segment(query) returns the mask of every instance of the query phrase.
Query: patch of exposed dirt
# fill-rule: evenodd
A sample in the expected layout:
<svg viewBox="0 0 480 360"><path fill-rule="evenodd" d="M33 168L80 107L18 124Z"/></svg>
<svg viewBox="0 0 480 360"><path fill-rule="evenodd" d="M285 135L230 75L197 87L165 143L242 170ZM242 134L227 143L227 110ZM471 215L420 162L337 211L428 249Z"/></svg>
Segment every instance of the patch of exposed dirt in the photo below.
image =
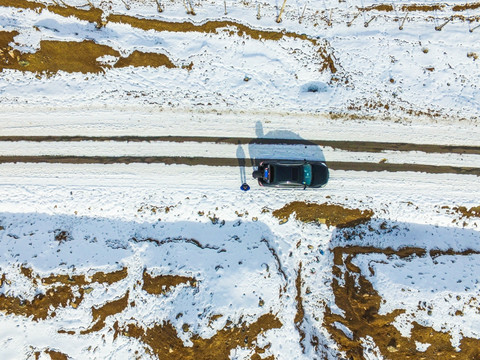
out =
<svg viewBox="0 0 480 360"><path fill-rule="evenodd" d="M153 67L157 67L164 66L171 69L176 67L167 56L163 54L153 53L144 53L139 51L135 51L126 58L121 58L115 63L114 67L117 68L132 66L137 67L146 67L150 66Z"/></svg>
<svg viewBox="0 0 480 360"><path fill-rule="evenodd" d="M4 69L10 69L40 73L44 73L50 75L59 71L89 73L101 73L112 66L96 60L100 57L108 55L110 56L119 57L119 59L113 66L117 68L132 66L145 66L174 68L176 67L166 55L154 53L144 53L139 51L135 51L130 55L126 57L120 57L119 52L108 46L104 45L99 45L92 41L73 42L63 41L41 41L39 50L34 53L23 53L17 50L13 49L8 44L12 42L14 37L18 35L17 31L7 32L0 32L0 72Z"/></svg>
<svg viewBox="0 0 480 360"><path fill-rule="evenodd" d="M72 285L83 286L87 285L91 283L105 283L111 285L111 284L124 279L128 274L127 268L121 268L123 269L110 273L98 272L92 275L89 281L85 275L82 275L52 274L47 277L41 278L41 282L46 285L52 285L50 284L60 283L66 285Z"/></svg>
<svg viewBox="0 0 480 360"><path fill-rule="evenodd" d="M45 353L47 355L49 355L51 360L67 360L69 359L68 355L58 351L49 349L45 349L47 350L39 351L35 351L33 354L35 360L39 360L42 355L42 353Z"/></svg>
<svg viewBox="0 0 480 360"><path fill-rule="evenodd" d="M455 11L463 11L467 10L480 8L480 2L475 2L477 3L469 3L462 5L457 5L453 6L452 10Z"/></svg>
<svg viewBox="0 0 480 360"><path fill-rule="evenodd" d="M132 323L125 328L120 328L116 325L116 336L120 334L138 339L151 348L153 352L159 359L166 360L221 360L228 359L231 350L240 347L248 348L253 350L257 353L251 359L257 359L262 358L257 354L263 354L266 349L259 348L256 344L257 337L269 329L280 328L283 324L272 314L265 314L249 325L245 322L237 325L228 324L209 339L204 339L194 334L190 339L194 345L190 347L184 345L182 340L178 336L175 328L168 322L162 325L158 324L153 327L145 329Z"/></svg>
<svg viewBox="0 0 480 360"><path fill-rule="evenodd" d="M273 211L273 216L274 216L282 221L286 221L292 213L296 219L305 222L309 222L324 223L328 226L334 226L338 228L346 228L351 227L368 222L375 213L371 210L364 210L345 208L340 205L324 203L323 204L309 203L295 201L284 206L283 208Z"/></svg>
<svg viewBox="0 0 480 360"><path fill-rule="evenodd" d="M103 12L100 8L91 7L87 10L77 8L69 5L63 4L63 6L57 5L51 5L47 6L41 3L37 2L33 2L25 0L0 0L0 6L28 9L35 10L39 12L46 9L54 13L64 17L68 17L73 16L80 20L97 23L99 27L102 23Z"/></svg>
<svg viewBox="0 0 480 360"><path fill-rule="evenodd" d="M34 300L24 300L17 297L7 296L4 294L0 294L0 311L3 311L8 314L22 315L27 317L32 316L34 321L44 320L48 317L55 317L55 312L50 310L50 306L56 309L61 307L65 307L70 304L79 304L83 299L83 290L79 289L80 294L79 298L75 296L71 287L63 285L50 288L44 293L35 295Z"/></svg>
<svg viewBox="0 0 480 360"><path fill-rule="evenodd" d="M430 5L420 4L411 4L407 5L403 5L401 9L404 12L413 12L418 11L427 12L441 10L446 6L443 4L434 4Z"/></svg>
<svg viewBox="0 0 480 360"><path fill-rule="evenodd" d="M49 355L51 359L52 360L68 360L69 358L67 355L61 352L48 349L50 350L45 350L45 353Z"/></svg>
<svg viewBox="0 0 480 360"><path fill-rule="evenodd" d="M126 278L128 274L128 271L126 267L125 267L120 270L114 272L106 273L102 272L98 272L94 274L90 277L92 282L103 283L110 285Z"/></svg>
<svg viewBox="0 0 480 360"><path fill-rule="evenodd" d="M56 241L60 244L61 244L64 242L69 241L73 239L69 232L64 230L58 229L57 228L54 232L54 237Z"/></svg>
<svg viewBox="0 0 480 360"><path fill-rule="evenodd" d="M84 275L79 275L57 274L52 274L47 277L41 278L40 281L45 285L50 285L59 283L64 285L79 286L83 286L89 283Z"/></svg>
<svg viewBox="0 0 480 360"><path fill-rule="evenodd" d="M123 311L128 305L129 292L128 290L122 298L108 302L98 308L92 307L93 326L88 329L80 332L82 334L87 334L101 330L105 325L105 319L109 316L114 315Z"/></svg>
<svg viewBox="0 0 480 360"><path fill-rule="evenodd" d="M143 275L143 284L142 289L151 294L158 295L162 294L163 295L167 293L177 286L181 284L186 284L195 287L197 284L195 278L182 276L172 275L167 275L153 276L149 274L145 269Z"/></svg>
<svg viewBox="0 0 480 360"><path fill-rule="evenodd" d="M405 311L397 310L385 315L378 314L382 299L370 283L361 273L359 268L352 263L353 258L358 254L380 253L401 258L426 256L428 252L420 248L405 248L397 250L366 247L337 247L332 250L334 257L334 263L332 271L335 276L332 283L336 305L344 312L343 316L334 313L327 306L324 319L325 326L342 351L346 353L348 359L368 359L364 352L362 339L370 337L384 357L390 359L445 359L449 358L464 359L480 359L480 340L466 337L462 339L459 353L451 344L450 335L413 322L413 327L409 338L403 337L400 333L392 324L396 317ZM417 351L416 341L430 345L424 353ZM334 324L340 323L352 332L347 335ZM345 285L341 285L339 279L343 280Z"/></svg>
<svg viewBox="0 0 480 360"><path fill-rule="evenodd" d="M71 306L75 308L83 301L84 295L90 291L88 285L94 282L111 284L122 279L126 276L126 269L106 274L102 272L92 275L92 280L87 280L84 275L52 275L43 278L36 274L29 268L21 267L20 272L26 277L32 281L32 285L36 287L39 282L48 287L44 293L39 293L31 300L25 300L17 297L0 294L0 310L8 314L13 314L27 317L32 316L34 321L43 320L49 317L56 317L55 309L62 307ZM8 281L3 273L2 278L2 283Z"/></svg>
<svg viewBox="0 0 480 360"><path fill-rule="evenodd" d="M44 9L46 7L44 4L25 0L0 0L0 6L8 7L12 7L25 9L38 10Z"/></svg>
<svg viewBox="0 0 480 360"><path fill-rule="evenodd" d="M105 68L110 66L104 65L97 61L97 58L107 55L119 57L119 52L107 46L97 44L92 41L73 42L59 41L41 41L39 50L34 53L22 53L17 50L11 50L5 55L0 63L0 70L7 69L11 69L41 73L52 74L60 71L90 73L103 73ZM4 53L6 49L2 49Z"/></svg>
<svg viewBox="0 0 480 360"><path fill-rule="evenodd" d="M393 6L389 4L381 4L377 5L373 5L368 7L362 8L358 8L359 11L370 11L374 10L379 11L383 11L388 12L393 11Z"/></svg>
<svg viewBox="0 0 480 360"><path fill-rule="evenodd" d="M103 15L103 11L101 9L93 7L87 10L79 9L72 6L67 6L52 5L47 7L48 10L61 16L68 17L72 16L85 21L96 23L98 28L104 24L102 20Z"/></svg>
<svg viewBox="0 0 480 360"><path fill-rule="evenodd" d="M471 222L474 226L478 226L477 219L480 219L480 206L475 206L468 209L467 207L463 206L456 206L452 207L448 206L441 206L441 209L445 211L447 214L455 216L451 222L460 225L467 226Z"/></svg>
<svg viewBox="0 0 480 360"><path fill-rule="evenodd" d="M464 218L468 218L468 219L473 217L480 218L480 206L472 207L469 209L463 206L458 206L460 207L453 207L452 210L460 214Z"/></svg>
<svg viewBox="0 0 480 360"><path fill-rule="evenodd" d="M388 111L390 109L390 105L387 103L383 103L378 101L372 100L368 100L370 101L366 101L362 104L350 103L347 107L347 109L351 111L355 111L367 109L383 110L384 109Z"/></svg>
<svg viewBox="0 0 480 360"><path fill-rule="evenodd" d="M0 54L1 58L0 59L7 55L7 54L4 53L7 52L11 50L11 48L8 48L8 44L13 41L14 37L20 34L16 31L7 32L9 31L0 31L0 48L1 52Z"/></svg>

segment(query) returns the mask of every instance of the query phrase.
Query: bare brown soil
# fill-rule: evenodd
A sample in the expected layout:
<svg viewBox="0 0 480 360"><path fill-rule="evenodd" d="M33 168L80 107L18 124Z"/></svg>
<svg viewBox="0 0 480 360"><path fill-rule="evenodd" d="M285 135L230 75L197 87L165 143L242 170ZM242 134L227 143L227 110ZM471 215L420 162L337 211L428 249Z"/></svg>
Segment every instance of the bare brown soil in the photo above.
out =
<svg viewBox="0 0 480 360"><path fill-rule="evenodd" d="M194 287L196 286L196 281L194 278L182 276L170 275L151 276L146 270L144 270L143 277L143 284L142 289L151 294L158 295L167 293L177 286L181 284L188 284Z"/></svg>
<svg viewBox="0 0 480 360"><path fill-rule="evenodd" d="M359 11L370 11L374 10L379 11L383 11L388 12L393 11L393 6L389 4L381 4L377 5L373 5L368 7L362 8L358 8Z"/></svg>
<svg viewBox="0 0 480 360"><path fill-rule="evenodd" d="M93 282L102 283L110 285L121 280L122 280L127 277L128 273L128 271L126 267L125 267L120 270L113 272L109 273L99 272L96 273L91 276L91 281Z"/></svg>
<svg viewBox="0 0 480 360"><path fill-rule="evenodd" d="M126 58L121 58L115 63L114 67L118 68L130 66L139 67L145 67L149 66L156 67L164 66L171 69L176 67L167 56L163 54L151 53L144 53L139 51L135 51Z"/></svg>
<svg viewBox="0 0 480 360"><path fill-rule="evenodd" d="M451 222L461 225L466 226L470 223L477 227L477 219L480 219L480 206L476 206L469 208L462 206L454 206L452 207L447 205L440 208L446 212L446 213L454 216L455 217Z"/></svg>
<svg viewBox="0 0 480 360"><path fill-rule="evenodd" d="M413 12L418 11L427 12L439 10L441 10L446 6L443 4L434 4L430 5L420 4L411 4L409 5L403 5L401 9L402 11L407 12Z"/></svg>
<svg viewBox="0 0 480 360"><path fill-rule="evenodd" d="M87 280L84 275L52 275L43 278L36 274L29 268L22 268L21 273L31 281L34 287L39 282L48 287L45 293L39 293L31 300L24 300L17 297L0 294L0 310L8 314L14 314L28 317L32 316L34 321L43 320L47 318L56 316L55 309L62 307L71 306L75 308L83 301L84 295L88 291L88 286L94 282L111 284L122 279L126 276L126 269L106 274L102 272L93 275L91 280ZM2 283L8 281L8 277L2 274ZM51 306L54 310L50 310Z"/></svg>
<svg viewBox="0 0 480 360"><path fill-rule="evenodd" d="M176 330L170 323L162 324L158 324L153 327L145 329L133 324L128 325L126 328L116 328L116 335L120 334L138 339L148 346L159 359L166 360L221 360L228 359L231 350L237 347L243 347L255 350L255 354L251 359L261 359L259 355L264 353L265 349L259 348L256 344L256 340L258 336L269 329L280 328L283 324L272 314L265 314L249 325L245 322L237 325L229 324L219 331L212 337L208 339L203 339L197 335L193 335L190 340L194 343L192 347L185 346L182 341L178 336Z"/></svg>
<svg viewBox="0 0 480 360"><path fill-rule="evenodd" d="M26 9L37 10L44 9L46 6L44 4L25 0L24 0L0 0L0 6L11 7Z"/></svg>
<svg viewBox="0 0 480 360"><path fill-rule="evenodd" d="M80 9L70 6L63 6L51 5L46 8L50 11L62 16L67 17L72 16L85 21L96 23L98 27L102 26L103 24L102 20L103 12L102 10L97 8L93 7L87 10Z"/></svg>
<svg viewBox="0 0 480 360"><path fill-rule="evenodd" d="M61 352L53 350L45 350L45 353L49 355L51 359L52 360L68 360L69 357L65 354Z"/></svg>
<svg viewBox="0 0 480 360"><path fill-rule="evenodd" d="M87 10L80 9L64 4L63 6L57 5L53 5L47 6L39 2L35 2L24 0L0 0L0 6L4 6L42 11L42 10L47 9L52 12L65 17L73 16L79 19L79 20L83 20L96 23L100 26L102 23L102 19L103 11L100 9L92 7Z"/></svg>
<svg viewBox="0 0 480 360"><path fill-rule="evenodd" d="M132 66L145 66L174 68L176 67L165 54L145 53L136 51L127 57L121 57L119 52L106 45L99 45L92 41L73 42L63 41L41 41L39 50L34 53L23 53L13 49L8 45L18 33L17 31L7 32L0 32L0 72L4 69L13 69L22 71L26 71L51 75L59 71L89 73L102 73L106 69L111 67L111 65L100 63L97 58L107 55L121 58L113 65L117 68Z"/></svg>
<svg viewBox="0 0 480 360"><path fill-rule="evenodd" d="M127 291L125 295L121 298L107 303L98 308L94 307L92 308L93 324L89 329L79 332L82 334L87 334L101 330L105 325L105 319L109 316L122 312L128 305L129 292Z"/></svg>
<svg viewBox="0 0 480 360"><path fill-rule="evenodd" d="M51 360L68 360L69 358L67 355L61 352L55 350L47 349L42 352L48 355L49 355ZM40 351L35 351L33 354L35 358L35 360L39 360L42 354L43 353Z"/></svg>
<svg viewBox="0 0 480 360"><path fill-rule="evenodd" d="M288 219L291 214L295 214L295 219L305 222L312 222L323 223L329 226L333 226L341 228L353 227L360 224L368 222L374 214L372 210L364 210L345 208L340 205L324 203L323 204L309 203L295 201L284 206L283 208L273 211L273 216L284 221Z"/></svg>
<svg viewBox="0 0 480 360"><path fill-rule="evenodd" d="M342 351L346 352L348 360L366 359L362 344L362 338L371 337L383 356L387 359L465 359L480 359L480 340L464 337L460 346L462 352L458 352L452 347L449 334L437 331L414 322L410 338L403 337L400 333L392 324L396 316L404 312L404 310L397 310L385 315L378 314L382 299L370 283L361 273L359 268L352 264L352 260L357 254L374 253L382 253L388 256L395 256L401 258L427 256L427 252L420 248L404 248L399 250L364 247L337 247L332 250L334 257L334 263L332 271L335 276L332 283L336 305L344 312L343 316L334 313L327 306L324 319L325 326ZM425 352L417 352L415 340L430 345ZM335 321L342 324L354 334L350 337L334 325ZM344 285L341 285L339 279L344 280Z"/></svg>
<svg viewBox="0 0 480 360"><path fill-rule="evenodd" d="M477 3L469 3L462 5L457 5L453 6L452 10L455 11L463 11L467 10L480 8L480 2L475 2Z"/></svg>
<svg viewBox="0 0 480 360"><path fill-rule="evenodd" d="M463 206L458 206L460 207L453 207L453 210L462 215L462 217L469 218L475 217L480 218L480 206L472 207L469 209Z"/></svg>

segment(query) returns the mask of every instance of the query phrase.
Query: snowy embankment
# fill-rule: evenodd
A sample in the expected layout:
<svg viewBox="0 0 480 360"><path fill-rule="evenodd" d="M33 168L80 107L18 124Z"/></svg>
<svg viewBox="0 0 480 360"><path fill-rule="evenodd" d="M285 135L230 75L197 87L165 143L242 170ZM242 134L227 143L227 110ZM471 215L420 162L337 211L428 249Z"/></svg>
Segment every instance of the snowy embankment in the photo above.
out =
<svg viewBox="0 0 480 360"><path fill-rule="evenodd" d="M54 2L46 2L51 8L30 8L0 7L0 25L4 31L18 33L9 46L25 55L47 50L40 47L52 41L79 43L88 40L102 46L106 54L90 60L99 74L65 73L57 63L52 68L52 76L40 76L29 72L29 64L22 67L23 72L5 69L0 78L0 98L3 104L46 106L94 106L99 103L112 105L151 105L164 108L261 110L267 108L278 110L388 117L397 120L409 117L425 116L440 120L451 118L478 121L479 103L477 99L479 70L476 42L475 17L471 9L453 10L460 2L453 1L438 7L426 6L424 11L402 10L410 4L383 7L363 2L288 3L281 23L277 23L278 9L275 2L261 3L261 17L257 19L257 3L227 4L227 10L215 2L196 4L195 16L185 13L185 2L166 3L164 11L159 14L154 3L116 1L107 3L93 1L101 19L100 23L86 21L88 15L61 16L72 8L54 6ZM173 68L162 66L151 68L141 66L115 67L120 58L125 59L136 51L148 54L163 54L169 58ZM82 1L68 1L66 5L75 6L89 14ZM452 20L439 31L434 29L453 16ZM155 21L174 25L157 29ZM60 53L59 64L69 54Z"/></svg>

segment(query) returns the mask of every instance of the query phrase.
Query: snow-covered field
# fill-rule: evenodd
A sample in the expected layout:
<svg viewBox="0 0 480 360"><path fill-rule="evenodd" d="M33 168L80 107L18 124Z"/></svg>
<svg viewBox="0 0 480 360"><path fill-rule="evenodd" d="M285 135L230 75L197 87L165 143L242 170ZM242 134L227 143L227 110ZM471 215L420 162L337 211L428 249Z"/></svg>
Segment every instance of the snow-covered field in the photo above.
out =
<svg viewBox="0 0 480 360"><path fill-rule="evenodd" d="M286 2L281 23L276 22L283 2L101 1L36 2L0 0L0 319L0 359L446 359L474 359L480 355L478 260L480 255L480 146L478 78L478 3L448 2L394 4L362 1ZM251 177L251 162L262 158L321 160L331 164L329 184L321 190L263 189ZM239 189L245 178L252 188L245 193Z"/></svg>

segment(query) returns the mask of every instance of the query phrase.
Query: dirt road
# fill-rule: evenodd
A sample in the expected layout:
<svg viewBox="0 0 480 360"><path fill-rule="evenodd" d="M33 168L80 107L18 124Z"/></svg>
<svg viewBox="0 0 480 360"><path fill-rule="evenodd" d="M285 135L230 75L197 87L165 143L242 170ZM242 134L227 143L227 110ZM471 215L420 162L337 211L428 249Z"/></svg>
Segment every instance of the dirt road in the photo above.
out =
<svg viewBox="0 0 480 360"><path fill-rule="evenodd" d="M252 166L262 160L270 160L303 159L306 149L320 160L325 160L331 170L358 171L420 172L436 174L468 174L480 176L480 159L475 158L480 154L480 146L472 146L377 142L291 139L234 137L182 136L2 136L0 140L0 163L53 163L76 164L118 164L147 163L219 166ZM235 149L243 146L249 147L249 155L244 152L235 153ZM455 156L455 162L444 159L445 156ZM397 160L387 161L393 154L397 155ZM180 154L177 149L190 149ZM428 156L427 161L418 155ZM464 156L468 157L469 161L464 161ZM254 150L261 148L262 152Z"/></svg>

